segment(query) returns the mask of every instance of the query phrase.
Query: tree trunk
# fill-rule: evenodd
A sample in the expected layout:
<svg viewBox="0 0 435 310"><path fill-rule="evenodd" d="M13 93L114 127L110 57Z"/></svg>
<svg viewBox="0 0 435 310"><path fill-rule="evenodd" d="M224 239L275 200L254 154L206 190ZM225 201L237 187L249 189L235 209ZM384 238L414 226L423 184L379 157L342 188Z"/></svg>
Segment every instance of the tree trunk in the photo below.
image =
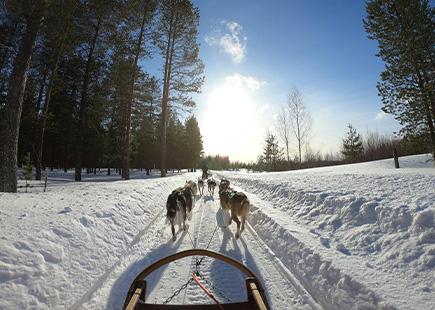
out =
<svg viewBox="0 0 435 310"><path fill-rule="evenodd" d="M168 39L166 52L164 74L164 80L162 101L161 124L161 177L166 177L166 134L167 130L166 126L168 115L168 106L170 74L170 66L172 54L171 53L171 46L173 50L173 27L173 16L172 14L168 35Z"/></svg>
<svg viewBox="0 0 435 310"><path fill-rule="evenodd" d="M37 102L35 110L37 117L39 117L39 113L41 108L41 105L45 87L48 71L46 67L44 70L43 77L41 81L40 87L39 89Z"/></svg>
<svg viewBox="0 0 435 310"><path fill-rule="evenodd" d="M45 1L41 1L41 5L27 19L26 31L23 36L19 52L15 59L6 101L6 105L0 116L0 153L1 162L0 165L0 191L9 192L17 192L17 186L16 172L17 168L17 151L19 131L24 93L27 80L27 73L30 63L37 34L43 19L45 6Z"/></svg>
<svg viewBox="0 0 435 310"><path fill-rule="evenodd" d="M96 45L102 21L101 17L99 17L97 23L92 41L88 55L82 88L81 94L81 98L76 138L75 163L75 181L81 181L82 155L83 141L84 131L86 123L87 103L88 88L90 79L91 69L91 64L93 59L93 55Z"/></svg>
<svg viewBox="0 0 435 310"><path fill-rule="evenodd" d="M137 68L137 64L139 59L146 19L147 12L145 7L142 19L141 28L136 47L135 56L134 61L132 65L132 78L130 83L130 87L127 102L127 107L125 129L125 139L123 149L123 178L127 180L130 178L129 173L130 168L129 165L129 152L130 140L131 122L131 118L132 104L134 92L134 86L136 75Z"/></svg>
<svg viewBox="0 0 435 310"><path fill-rule="evenodd" d="M44 104L43 113L39 121L39 128L37 140L38 141L36 149L36 180L41 180L41 171L43 150L44 136L46 126L46 122L47 118L51 95L55 78L57 73L58 65L62 49L63 44L66 36L66 32L64 32L63 38L55 57L55 61L53 65L53 68L51 72L50 79L45 98Z"/></svg>

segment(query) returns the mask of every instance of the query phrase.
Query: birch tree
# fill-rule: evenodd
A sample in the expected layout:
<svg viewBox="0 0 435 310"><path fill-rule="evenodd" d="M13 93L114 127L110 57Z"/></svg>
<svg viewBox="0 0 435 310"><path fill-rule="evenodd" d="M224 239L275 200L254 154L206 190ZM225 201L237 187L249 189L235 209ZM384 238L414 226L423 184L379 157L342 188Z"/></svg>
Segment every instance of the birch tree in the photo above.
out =
<svg viewBox="0 0 435 310"><path fill-rule="evenodd" d="M306 106L303 101L302 95L297 87L293 87L293 88L289 96L288 106L288 110L291 130L296 140L298 148L298 155L299 163L303 162L302 161L302 150L303 146L307 143L308 138L311 131L312 121L311 115L308 111Z"/></svg>

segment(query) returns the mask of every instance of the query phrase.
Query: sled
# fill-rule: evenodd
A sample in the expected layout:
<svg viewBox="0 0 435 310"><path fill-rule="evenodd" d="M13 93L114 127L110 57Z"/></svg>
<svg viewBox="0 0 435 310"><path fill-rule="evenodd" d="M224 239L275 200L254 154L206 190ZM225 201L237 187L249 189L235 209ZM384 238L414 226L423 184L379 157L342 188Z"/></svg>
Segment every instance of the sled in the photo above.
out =
<svg viewBox="0 0 435 310"><path fill-rule="evenodd" d="M144 309L161 310L168 309L197 309L201 310L218 309L247 309L266 310L270 309L263 289L255 274L249 268L232 258L219 253L203 249L190 249L166 257L155 262L143 270L134 280L129 290L124 303L123 310ZM164 304L151 304L146 302L146 290L147 286L146 277L153 272L162 266L188 256L205 256L214 258L233 266L244 273L246 277L245 279L247 295L247 300L242 302L214 304L200 304L186 305Z"/></svg>

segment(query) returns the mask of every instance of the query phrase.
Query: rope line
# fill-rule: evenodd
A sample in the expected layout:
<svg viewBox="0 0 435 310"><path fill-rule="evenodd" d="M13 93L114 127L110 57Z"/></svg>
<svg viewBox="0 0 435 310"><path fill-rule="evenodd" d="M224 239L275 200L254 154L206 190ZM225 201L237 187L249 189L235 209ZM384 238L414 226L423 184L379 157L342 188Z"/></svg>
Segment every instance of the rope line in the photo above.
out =
<svg viewBox="0 0 435 310"><path fill-rule="evenodd" d="M199 268L206 256L202 256L200 260L195 256L195 272L192 272L192 275L189 280L173 293L173 295L167 298L163 303L164 304L168 303L175 297L180 294L181 291L185 290L192 281L195 281L206 294L215 301L218 306L223 310L223 308L220 304L218 300L214 297L212 293L209 292L205 286L200 283L198 277L201 277L205 283L206 283L216 291L220 295L226 299L226 300L231 301L224 293L219 290L209 281L201 276L199 272ZM219 226L219 224L217 223L211 237L208 242L206 249L210 249L209 248ZM189 230L186 230L193 248L195 249L198 241L197 237L194 242ZM224 216L222 212L222 221L224 221ZM198 237L200 232L198 231Z"/></svg>
<svg viewBox="0 0 435 310"><path fill-rule="evenodd" d="M195 273L192 273L192 278L198 285L206 294L209 298L210 298L218 305L221 310L225 310L224 309L217 299L214 296L204 285L200 283L199 278Z"/></svg>

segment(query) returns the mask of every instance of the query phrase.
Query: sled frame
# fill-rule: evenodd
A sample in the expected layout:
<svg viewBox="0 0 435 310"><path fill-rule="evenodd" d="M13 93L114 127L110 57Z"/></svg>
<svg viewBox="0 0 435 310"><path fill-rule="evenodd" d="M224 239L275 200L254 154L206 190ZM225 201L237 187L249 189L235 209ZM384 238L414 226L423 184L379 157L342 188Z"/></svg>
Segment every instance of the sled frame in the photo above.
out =
<svg viewBox="0 0 435 310"><path fill-rule="evenodd" d="M186 310L193 309L219 309L219 305L213 304L175 305L171 304L152 304L146 303L146 282L145 278L150 274L162 266L185 257L194 256L205 256L217 259L231 265L241 271L247 276L245 280L246 281L247 301L241 302L221 304L224 309L244 309L269 310L270 308L260 282L252 271L247 267L231 257L213 251L202 249L185 250L163 258L155 262L143 270L135 279L129 289L123 308L124 310L143 309L159 310L170 309L182 309Z"/></svg>

